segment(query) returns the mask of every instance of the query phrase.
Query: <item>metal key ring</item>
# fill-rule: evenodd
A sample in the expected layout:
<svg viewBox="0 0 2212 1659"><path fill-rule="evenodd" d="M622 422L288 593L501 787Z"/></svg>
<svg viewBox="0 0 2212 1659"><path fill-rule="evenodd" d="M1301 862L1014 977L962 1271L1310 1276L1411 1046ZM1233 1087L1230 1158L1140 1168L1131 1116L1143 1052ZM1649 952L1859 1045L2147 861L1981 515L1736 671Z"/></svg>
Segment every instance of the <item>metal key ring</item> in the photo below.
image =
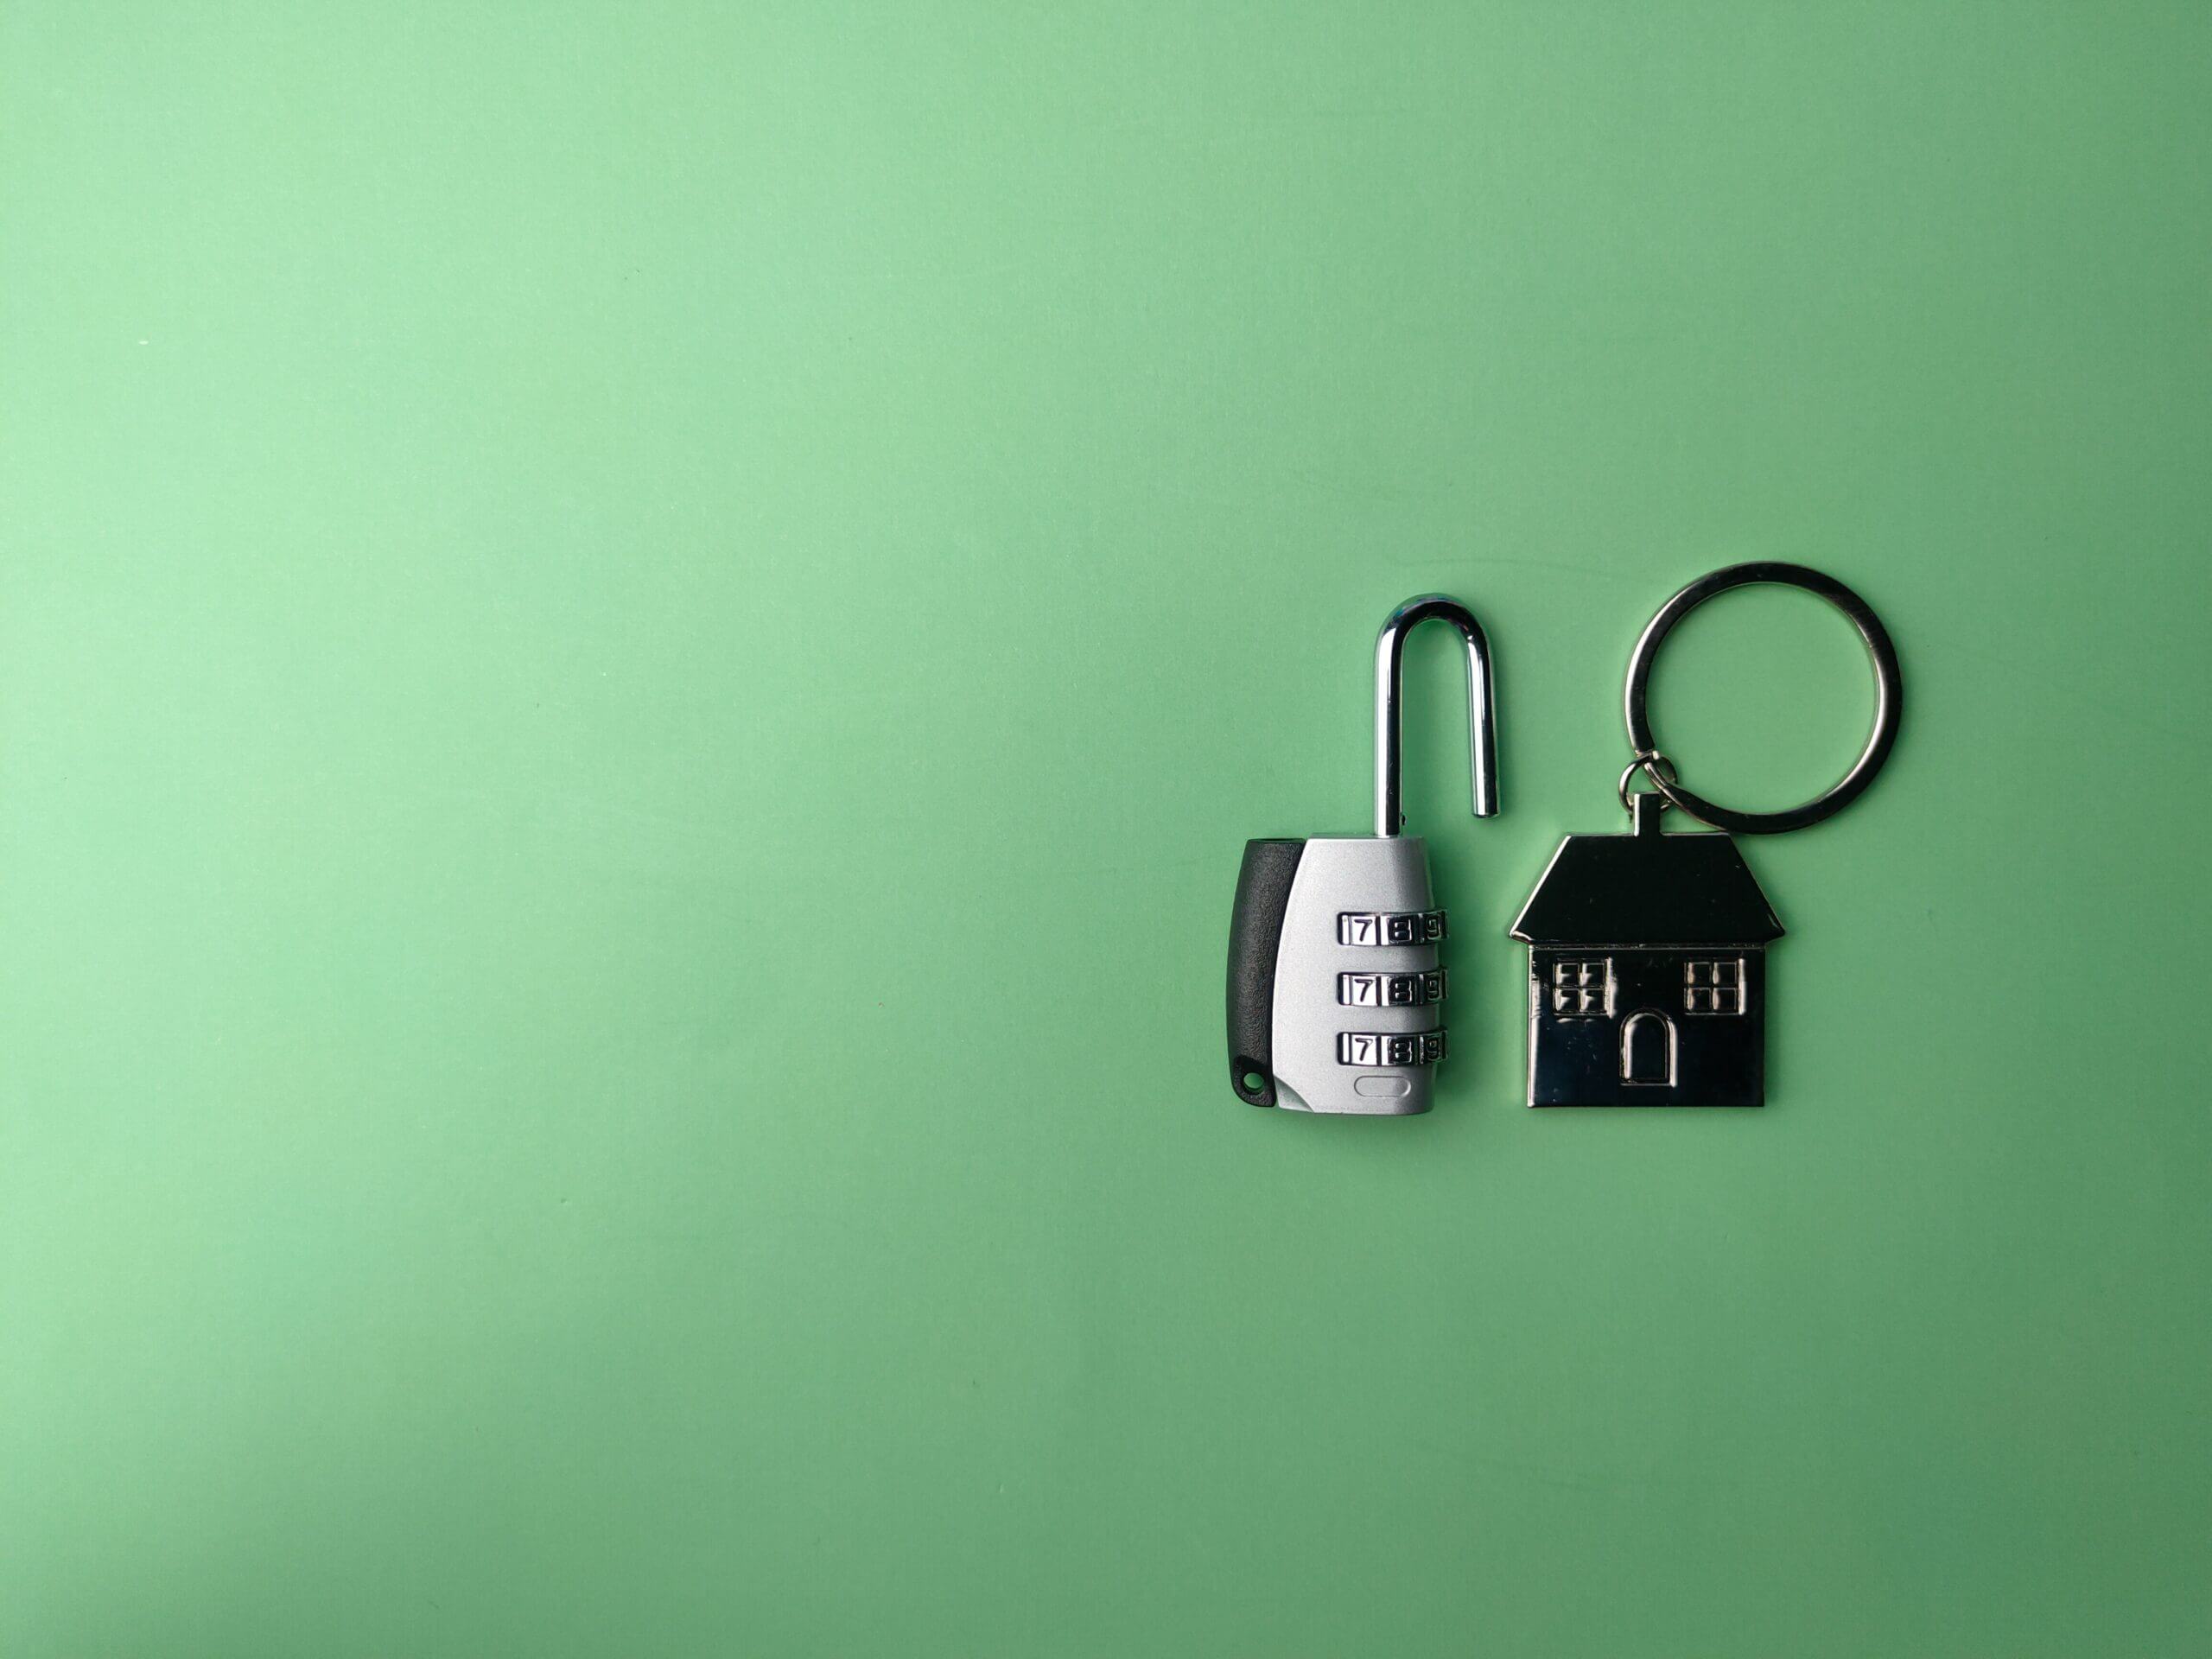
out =
<svg viewBox="0 0 2212 1659"><path fill-rule="evenodd" d="M1876 675L1877 699L1873 725L1865 747L1846 775L1825 793L1791 810L1770 812L1741 812L1712 803L1649 766L1645 768L1653 786L1674 806L1719 829L1743 834L1771 834L1800 829L1828 817L1860 795L1887 759L1897 733L1903 698L1900 668L1891 637L1872 608L1852 589L1821 571L1788 563L1757 562L1727 567L1692 582L1668 601L1645 627L1632 652L1625 684L1625 716L1631 747L1639 757L1658 751L1647 709L1648 678L1659 646L1672 628L1695 606L1731 588L1762 583L1796 587L1826 599L1851 620L1867 649Z"/></svg>
<svg viewBox="0 0 2212 1659"><path fill-rule="evenodd" d="M1617 792L1624 810L1634 812L1628 785L1641 769L1656 782L1659 768L1664 767L1667 778L1671 781L1678 776L1672 761L1662 753L1653 751L1637 754L1622 772L1617 782ZM1662 796L1662 807L1669 804Z"/></svg>

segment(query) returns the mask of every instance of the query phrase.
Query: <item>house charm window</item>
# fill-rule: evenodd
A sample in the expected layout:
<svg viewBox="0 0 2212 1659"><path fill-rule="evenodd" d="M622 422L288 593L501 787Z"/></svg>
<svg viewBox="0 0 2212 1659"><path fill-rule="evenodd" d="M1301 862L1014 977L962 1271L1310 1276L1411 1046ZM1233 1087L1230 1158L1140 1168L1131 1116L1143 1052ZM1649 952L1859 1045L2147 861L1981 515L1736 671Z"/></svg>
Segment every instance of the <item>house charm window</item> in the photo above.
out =
<svg viewBox="0 0 2212 1659"><path fill-rule="evenodd" d="M1611 1013L1611 963L1609 959L1557 962L1554 966L1551 990L1551 1009L1554 1014L1567 1016L1600 1017Z"/></svg>
<svg viewBox="0 0 2212 1659"><path fill-rule="evenodd" d="M1692 1014L1741 1014L1745 1010L1743 967L1740 958L1722 960L1693 960L1684 963L1684 1011Z"/></svg>

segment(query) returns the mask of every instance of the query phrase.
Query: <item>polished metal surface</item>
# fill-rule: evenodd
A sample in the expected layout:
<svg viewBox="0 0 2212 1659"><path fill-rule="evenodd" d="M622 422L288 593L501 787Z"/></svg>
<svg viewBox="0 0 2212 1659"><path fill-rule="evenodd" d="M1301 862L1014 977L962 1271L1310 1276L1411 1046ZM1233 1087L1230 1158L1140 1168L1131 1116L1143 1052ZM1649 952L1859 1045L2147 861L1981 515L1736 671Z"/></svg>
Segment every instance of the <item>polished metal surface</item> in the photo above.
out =
<svg viewBox="0 0 2212 1659"><path fill-rule="evenodd" d="M1493 690L1489 646L1484 629L1464 604L1446 595L1432 594L1408 600L1389 613L1378 635L1376 652L1376 835L1394 837L1402 828L1402 660L1405 638L1413 629L1431 620L1447 623L1461 635L1467 656L1471 811L1479 818L1498 812Z"/></svg>
<svg viewBox="0 0 2212 1659"><path fill-rule="evenodd" d="M1630 771L1641 766L1657 791L1672 805L1715 827L1744 834L1772 834L1806 827L1834 814L1861 794L1887 759L1897 735L1903 700L1900 667L1890 634L1869 605L1852 589L1822 572L1794 563L1763 562L1729 566L1694 581L1669 600L1646 626L1631 655L1624 691L1626 728L1635 756ZM1648 680L1659 645L1681 619L1703 601L1732 588L1758 583L1794 586L1829 601L1852 621L1869 652L1878 683L1873 725L1863 750L1842 779L1817 798L1785 811L1742 812L1714 804L1681 784L1654 737L1648 714ZM1620 787L1625 798L1627 772Z"/></svg>
<svg viewBox="0 0 2212 1659"><path fill-rule="evenodd" d="M1529 980L1528 1103L1532 1107L1669 1106L1673 1107L1757 1107L1764 1103L1764 948L1744 944L1727 957L1717 958L1711 948L1638 943L1613 946L1600 963L1586 956L1566 958L1542 946L1533 950ZM1732 971L1732 984L1693 982L1691 977L1725 966ZM1586 991L1579 986L1582 973L1595 969L1603 977Z"/></svg>
<svg viewBox="0 0 2212 1659"><path fill-rule="evenodd" d="M1528 1097L1530 1106L1757 1106L1764 1103L1764 992L1765 947L1783 931L1732 837L1722 833L1662 834L1663 798L1649 791L1632 795L1633 834L1570 836L1563 841L1511 931L1529 944Z"/></svg>
<svg viewBox="0 0 2212 1659"><path fill-rule="evenodd" d="M1432 1103L1433 1061L1389 1056L1420 1056L1421 1043L1378 1041L1346 1050L1340 1038L1414 1039L1438 1027L1440 1009L1433 1001L1357 1005L1341 1001L1344 977L1422 977L1440 971L1436 938L1426 930L1389 944L1347 944L1339 938L1338 918L1346 913L1424 916L1433 912L1426 845L1419 836L1314 838L1306 842L1286 906L1277 957L1272 1014L1273 1068L1278 1105L1287 1109L1330 1114L1395 1116L1426 1112ZM1347 1051L1371 1058L1344 1060Z"/></svg>

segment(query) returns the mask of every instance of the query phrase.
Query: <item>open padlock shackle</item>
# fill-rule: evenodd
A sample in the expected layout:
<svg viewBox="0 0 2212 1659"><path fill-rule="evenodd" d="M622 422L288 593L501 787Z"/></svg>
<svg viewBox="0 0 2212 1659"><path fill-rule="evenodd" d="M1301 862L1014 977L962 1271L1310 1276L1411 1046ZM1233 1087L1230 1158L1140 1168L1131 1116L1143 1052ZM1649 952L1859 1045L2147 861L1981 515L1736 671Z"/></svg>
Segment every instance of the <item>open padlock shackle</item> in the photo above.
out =
<svg viewBox="0 0 2212 1659"><path fill-rule="evenodd" d="M1473 815L1480 818L1497 814L1495 724L1490 651L1484 630L1461 602L1437 593L1407 600L1388 616L1378 635L1376 651L1376 836L1394 837L1402 827L1402 658L1406 635L1422 623L1435 620L1450 624L1462 637L1467 654L1471 783Z"/></svg>

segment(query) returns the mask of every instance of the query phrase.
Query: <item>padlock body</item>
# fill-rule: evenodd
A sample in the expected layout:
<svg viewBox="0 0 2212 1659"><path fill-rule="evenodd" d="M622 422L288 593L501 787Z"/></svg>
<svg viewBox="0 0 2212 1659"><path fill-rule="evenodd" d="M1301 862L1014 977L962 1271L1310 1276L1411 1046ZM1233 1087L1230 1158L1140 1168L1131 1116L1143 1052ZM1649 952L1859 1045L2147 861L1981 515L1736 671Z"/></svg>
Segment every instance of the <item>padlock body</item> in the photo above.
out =
<svg viewBox="0 0 2212 1659"><path fill-rule="evenodd" d="M1427 1112L1432 1104L1433 1067L1443 1049L1441 914L1434 909L1424 842L1415 837L1316 837L1301 842L1272 841L1249 843L1232 924L1229 996L1232 1086L1249 1103L1337 1115L1400 1116Z"/></svg>

